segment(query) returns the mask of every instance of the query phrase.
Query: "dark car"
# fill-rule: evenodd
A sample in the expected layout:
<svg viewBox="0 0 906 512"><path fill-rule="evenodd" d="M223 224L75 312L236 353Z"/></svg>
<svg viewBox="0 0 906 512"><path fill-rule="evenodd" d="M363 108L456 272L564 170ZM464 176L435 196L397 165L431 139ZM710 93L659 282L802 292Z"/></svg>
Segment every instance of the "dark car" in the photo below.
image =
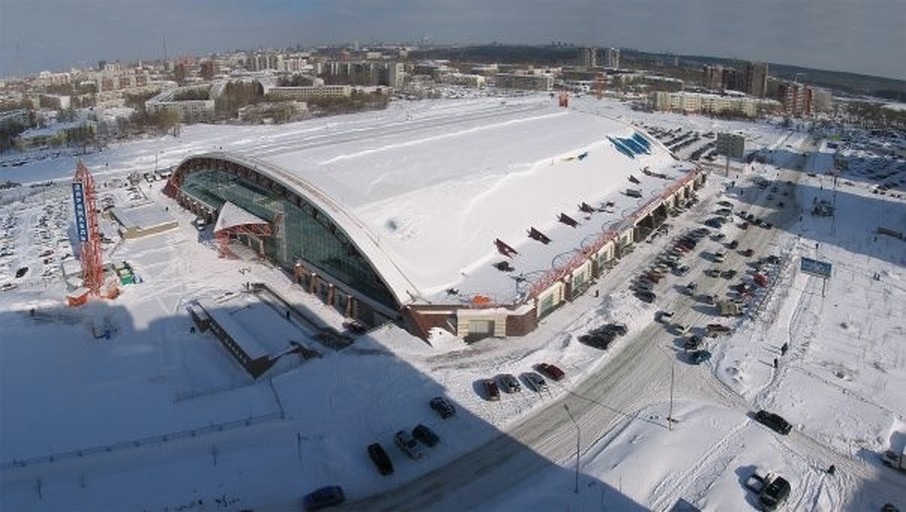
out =
<svg viewBox="0 0 906 512"><path fill-rule="evenodd" d="M456 409L450 401L444 397L438 396L430 400L430 407L440 415L442 419L446 419L454 415L455 415Z"/></svg>
<svg viewBox="0 0 906 512"><path fill-rule="evenodd" d="M419 424L413 429L412 434L413 438L430 447L434 447L440 440L436 433L428 427L422 424Z"/></svg>
<svg viewBox="0 0 906 512"><path fill-rule="evenodd" d="M729 269L724 271L720 273L720 276L725 279L730 279L734 278L737 274L736 270Z"/></svg>
<svg viewBox="0 0 906 512"><path fill-rule="evenodd" d="M728 245L728 248L732 250L737 248L739 244L740 243L736 240L732 240Z"/></svg>
<svg viewBox="0 0 906 512"><path fill-rule="evenodd" d="M768 412L760 409L755 415L755 420L773 430L781 434L786 435L790 433L792 426L782 417L776 414Z"/></svg>
<svg viewBox="0 0 906 512"><path fill-rule="evenodd" d="M698 365L710 359L711 357L711 352L704 350L697 350L690 353L689 356L689 360L691 364Z"/></svg>
<svg viewBox="0 0 906 512"><path fill-rule="evenodd" d="M652 303L656 298L655 293L648 291L636 291L636 297L640 300L647 303Z"/></svg>
<svg viewBox="0 0 906 512"><path fill-rule="evenodd" d="M498 376L501 388L508 393L513 393L521 391L521 386L518 379L514 375L506 373L508 374L502 374Z"/></svg>
<svg viewBox="0 0 906 512"><path fill-rule="evenodd" d="M759 495L758 500L759 504L764 511L774 511L786 501L791 491L791 486L787 480L782 477L777 476L763 489Z"/></svg>
<svg viewBox="0 0 906 512"><path fill-rule="evenodd" d="M307 495L303 499L303 503L305 511L313 511L318 510L343 503L346 499L341 486L328 486L319 489Z"/></svg>
<svg viewBox="0 0 906 512"><path fill-rule="evenodd" d="M555 381L560 381L565 377L565 373L561 369L556 366L552 364L546 363L539 363L536 367L537 371L542 374L550 378Z"/></svg>
<svg viewBox="0 0 906 512"><path fill-rule="evenodd" d="M547 391L548 389L546 382L542 376L534 372L527 372L522 375L523 380L525 381L532 390L539 393L543 391Z"/></svg>
<svg viewBox="0 0 906 512"><path fill-rule="evenodd" d="M612 323L608 324L605 324L601 326L590 331L591 334L610 334L616 336L622 336L627 334L628 330L627 326L625 324Z"/></svg>
<svg viewBox="0 0 906 512"><path fill-rule="evenodd" d="M370 458L377 468L381 475L390 475L395 471L391 460L388 454L379 443L375 443L368 445L367 452Z"/></svg>
<svg viewBox="0 0 906 512"><path fill-rule="evenodd" d="M579 336L578 340L582 343L595 348L606 350L615 337L615 334L611 333L596 333L593 332L585 334Z"/></svg>
<svg viewBox="0 0 906 512"><path fill-rule="evenodd" d="M688 351L691 350L697 350L701 345L703 340L701 336L693 335L688 338L684 344L684 349Z"/></svg>
<svg viewBox="0 0 906 512"><path fill-rule="evenodd" d="M485 398L490 401L500 401L500 394L499 389L496 383L493 379L484 379L483 383L486 395Z"/></svg>

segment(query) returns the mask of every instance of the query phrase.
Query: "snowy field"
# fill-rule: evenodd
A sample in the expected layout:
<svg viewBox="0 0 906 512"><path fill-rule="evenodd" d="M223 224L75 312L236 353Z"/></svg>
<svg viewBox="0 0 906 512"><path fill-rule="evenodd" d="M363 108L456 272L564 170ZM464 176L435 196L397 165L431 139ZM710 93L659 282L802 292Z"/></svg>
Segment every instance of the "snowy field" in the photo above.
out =
<svg viewBox="0 0 906 512"><path fill-rule="evenodd" d="M553 312L529 337L466 343L440 331L428 345L395 326L380 327L339 351L317 342L308 326L288 321L245 289L246 282L265 283L291 305L314 313L326 324L342 330L343 317L293 285L286 273L260 262L220 259L209 231L200 233L189 223L193 217L161 194L163 182L142 183L140 198L121 187L101 188L122 203L158 205L180 221L176 231L106 245L106 261L129 261L142 282L123 286L121 297L75 309L65 307L67 263L75 252L67 183L76 165L73 158L42 159L0 171L0 180L29 181L63 180L61 186L4 191L0 199L3 245L11 254L0 257L0 282L17 285L0 296L0 507L4 510L298 510L301 496L322 485L342 484L353 509L669 510L680 498L704 510L755 510L758 504L743 482L758 467L787 477L793 488L787 510L877 510L887 501L906 508L906 474L879 465L878 452L906 444L906 241L874 233L879 225L906 232L906 200L871 193L874 182L856 166L839 176L853 184L834 187L816 138L763 123L724 122L701 117L637 113L616 102L588 100L574 106L639 124L704 131L740 130L747 134L747 149L775 149L772 164L734 165L726 178L716 165L695 209L672 220L671 236L642 244L585 295ZM680 232L700 226L722 199L774 222L774 230L726 225L721 232L756 251L749 261L735 253L724 265L751 279L751 261L774 253L787 263L775 267L769 288L758 290L749 316L725 320L677 290L688 282L724 293L731 281L702 275L715 264L704 254L723 249L723 242L706 239L687 260L692 273L657 284L658 300L649 306L628 292L628 281ZM180 137L129 142L83 158L100 183L132 171L177 164L183 157L230 141L230 126L189 126ZM215 304L275 353L298 341L320 353L320 358L285 357L259 380L252 381L210 333L191 332L187 306L195 300ZM718 321L735 328L731 336L706 340L713 359L699 367L688 364L678 338L653 321L656 311L669 308L697 330ZM522 374L544 361L558 364L568 376L545 392L502 393L500 402L485 401L481 381L502 373ZM408 460L392 443L393 433L422 423L432 427L442 440L419 461ZM630 332L604 352L578 342L578 336L610 320L627 324ZM364 449L377 440L389 451L397 471L390 477L378 476ZM793 423L793 433L781 437L751 419L757 409L776 411ZM407 110L455 109L455 101L393 104L390 112L363 114L405 117ZM833 275L827 283L797 270L802 256L832 263ZM457 405L458 415L443 421L427 406L429 398L445 394ZM818 199L836 204L833 218L810 215ZM779 184L777 193L755 186L761 179ZM260 130L306 130L309 124L299 124ZM833 477L824 471L830 463L839 469ZM96 336L109 326L110 339Z"/></svg>

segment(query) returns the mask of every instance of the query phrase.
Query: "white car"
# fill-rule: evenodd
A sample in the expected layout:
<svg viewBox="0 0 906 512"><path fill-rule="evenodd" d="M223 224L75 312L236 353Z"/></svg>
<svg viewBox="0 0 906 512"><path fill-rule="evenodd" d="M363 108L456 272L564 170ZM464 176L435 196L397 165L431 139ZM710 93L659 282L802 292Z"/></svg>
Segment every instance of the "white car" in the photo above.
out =
<svg viewBox="0 0 906 512"><path fill-rule="evenodd" d="M725 253L720 252L716 252L713 256L714 261L719 263L720 262L724 262L726 257Z"/></svg>
<svg viewBox="0 0 906 512"><path fill-rule="evenodd" d="M673 326L674 333L681 336L688 334L690 330L690 326L680 323L675 323Z"/></svg>
<svg viewBox="0 0 906 512"><path fill-rule="evenodd" d="M665 323L669 322L674 316L674 312L665 310L663 311L659 311L656 316L656 319L658 322Z"/></svg>

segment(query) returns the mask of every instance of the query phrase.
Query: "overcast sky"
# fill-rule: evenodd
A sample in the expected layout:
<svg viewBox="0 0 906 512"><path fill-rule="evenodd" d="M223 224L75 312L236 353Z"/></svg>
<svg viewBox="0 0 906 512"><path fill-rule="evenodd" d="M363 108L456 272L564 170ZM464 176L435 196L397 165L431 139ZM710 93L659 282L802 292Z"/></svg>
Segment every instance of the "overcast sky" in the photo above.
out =
<svg viewBox="0 0 906 512"><path fill-rule="evenodd" d="M542 44L557 41L586 45L625 47L649 51L707 55L774 62L906 79L906 0L0 0L0 77L46 70L65 70L74 65L96 65L98 60L130 60L162 58L165 38L169 57L239 49L348 42L393 42L426 40L438 43L475 43L492 42Z"/></svg>

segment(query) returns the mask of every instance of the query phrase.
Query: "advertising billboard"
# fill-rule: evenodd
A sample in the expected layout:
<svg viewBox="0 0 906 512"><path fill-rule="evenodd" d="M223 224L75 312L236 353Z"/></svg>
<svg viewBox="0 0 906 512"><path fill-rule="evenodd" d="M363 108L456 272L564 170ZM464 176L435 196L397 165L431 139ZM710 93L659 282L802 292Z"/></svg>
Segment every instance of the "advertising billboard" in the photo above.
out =
<svg viewBox="0 0 906 512"><path fill-rule="evenodd" d="M75 182L72 184L73 194L73 200L75 211L75 219L79 240L83 242L87 242L89 238L86 207L83 186L83 184L79 182Z"/></svg>
<svg viewBox="0 0 906 512"><path fill-rule="evenodd" d="M804 257L802 257L800 263L800 269L801 271L815 276L824 278L826 279L831 277L832 267L831 263L816 260Z"/></svg>

